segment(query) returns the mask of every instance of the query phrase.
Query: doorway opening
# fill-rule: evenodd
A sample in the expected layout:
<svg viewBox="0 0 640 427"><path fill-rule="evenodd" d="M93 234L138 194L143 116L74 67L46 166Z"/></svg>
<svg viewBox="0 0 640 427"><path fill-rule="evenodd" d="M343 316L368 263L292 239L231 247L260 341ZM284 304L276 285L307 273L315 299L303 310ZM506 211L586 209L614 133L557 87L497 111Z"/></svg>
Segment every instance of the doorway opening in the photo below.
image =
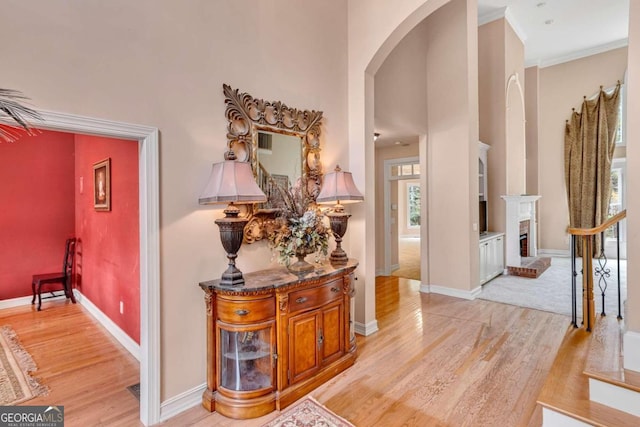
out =
<svg viewBox="0 0 640 427"><path fill-rule="evenodd" d="M47 130L130 140L138 145L139 248L140 258L139 272L140 294L140 421L145 425L158 424L160 419L160 280L159 221L159 136L158 128L48 111L39 111L43 119L38 127Z"/></svg>
<svg viewBox="0 0 640 427"><path fill-rule="evenodd" d="M384 217L385 234L384 255L384 275L392 275L416 280L420 280L421 271L420 230L422 218L421 203L420 166L418 156L408 158L390 159L384 161L385 186L384 191L384 204L385 208Z"/></svg>

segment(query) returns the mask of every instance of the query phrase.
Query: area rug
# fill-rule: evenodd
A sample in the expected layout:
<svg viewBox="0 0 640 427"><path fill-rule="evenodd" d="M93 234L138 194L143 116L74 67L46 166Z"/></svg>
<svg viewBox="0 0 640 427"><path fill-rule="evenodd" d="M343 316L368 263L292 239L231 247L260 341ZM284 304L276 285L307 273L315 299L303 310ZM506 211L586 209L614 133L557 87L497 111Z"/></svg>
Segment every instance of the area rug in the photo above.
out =
<svg viewBox="0 0 640 427"><path fill-rule="evenodd" d="M333 413L309 395L291 407L287 409L278 417L272 421L262 426L264 427L354 427L354 425L337 415Z"/></svg>
<svg viewBox="0 0 640 427"><path fill-rule="evenodd" d="M571 262L569 257L553 257L549 268L541 276L536 279L506 275L499 276L484 285L478 298L488 300L571 316ZM617 260L608 260L605 268L610 270L605 295L605 314L610 315L618 315L617 284ZM594 276L594 292L596 311L597 315L602 313L602 299L601 292L598 286L599 276ZM621 300L623 304L626 299L626 261L621 259L620 264L621 288ZM578 317L581 318L582 303L582 275L578 274L576 278L577 286L577 309ZM579 274L581 269L581 259L577 259L576 265ZM593 260L594 267L598 265L597 260Z"/></svg>
<svg viewBox="0 0 640 427"><path fill-rule="evenodd" d="M29 374L37 369L35 363L30 355L21 345L13 329L9 326L2 326L0 329L0 406L13 405L26 401L35 397L47 394L48 389Z"/></svg>

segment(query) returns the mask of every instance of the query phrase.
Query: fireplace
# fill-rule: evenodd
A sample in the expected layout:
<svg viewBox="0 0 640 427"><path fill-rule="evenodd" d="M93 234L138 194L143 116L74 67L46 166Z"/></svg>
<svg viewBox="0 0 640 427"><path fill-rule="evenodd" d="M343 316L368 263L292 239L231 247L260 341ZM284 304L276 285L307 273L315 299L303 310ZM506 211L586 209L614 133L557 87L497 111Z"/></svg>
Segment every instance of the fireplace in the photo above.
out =
<svg viewBox="0 0 640 427"><path fill-rule="evenodd" d="M506 203L505 246L506 270L508 274L533 278L538 277L549 267L551 261L550 257L537 257L536 223L536 202L541 196L525 195L523 196L502 196Z"/></svg>
<svg viewBox="0 0 640 427"><path fill-rule="evenodd" d="M511 196L500 196L506 201L505 234L505 266L521 267L522 257L537 257L536 222L536 202L542 196L536 195L515 195Z"/></svg>
<svg viewBox="0 0 640 427"><path fill-rule="evenodd" d="M519 222L519 227L520 233L519 231L520 254L521 257L529 257L529 236L530 220L524 220Z"/></svg>

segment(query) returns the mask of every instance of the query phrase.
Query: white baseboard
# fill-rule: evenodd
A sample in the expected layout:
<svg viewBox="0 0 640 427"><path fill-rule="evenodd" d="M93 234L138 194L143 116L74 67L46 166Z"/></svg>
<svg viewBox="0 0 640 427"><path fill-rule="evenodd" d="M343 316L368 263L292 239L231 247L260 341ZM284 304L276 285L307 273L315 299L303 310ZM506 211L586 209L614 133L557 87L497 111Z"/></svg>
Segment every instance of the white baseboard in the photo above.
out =
<svg viewBox="0 0 640 427"><path fill-rule="evenodd" d="M632 331L627 330L624 334L623 340L623 344L624 354L623 353L624 368L627 369L638 372L640 372L640 333Z"/></svg>
<svg viewBox="0 0 640 427"><path fill-rule="evenodd" d="M546 407L542 407L543 418L542 427L590 427L591 425L583 422L579 420L555 411Z"/></svg>
<svg viewBox="0 0 640 427"><path fill-rule="evenodd" d="M400 268L400 264L398 263L396 264L392 264L390 268L390 271L392 271L396 270Z"/></svg>
<svg viewBox="0 0 640 427"><path fill-rule="evenodd" d="M589 377L589 392L590 400L638 417L640 417L640 393L629 389L618 386Z"/></svg>
<svg viewBox="0 0 640 427"><path fill-rule="evenodd" d="M379 276L386 276L385 271L384 269L377 269L375 273L376 277Z"/></svg>
<svg viewBox="0 0 640 427"><path fill-rule="evenodd" d="M74 292L77 302L81 304L117 341L139 361L141 357L140 350L140 345L137 343L130 337L124 331L85 296L75 288Z"/></svg>
<svg viewBox="0 0 640 427"><path fill-rule="evenodd" d="M377 320L373 320L365 324L358 322L354 322L354 330L358 335L368 336L378 331L379 330Z"/></svg>
<svg viewBox="0 0 640 427"><path fill-rule="evenodd" d="M538 249L537 253L541 256L563 257L570 257L570 251L568 250L546 249Z"/></svg>
<svg viewBox="0 0 640 427"><path fill-rule="evenodd" d="M206 382L200 385L179 394L161 403L160 408L160 421L163 422L175 416L184 411L196 406L202 402L202 396L206 388Z"/></svg>
<svg viewBox="0 0 640 427"><path fill-rule="evenodd" d="M25 296L11 299L1 300L0 303L0 309L10 308L27 305L31 305L32 296ZM63 295L58 296L51 298L47 298L47 302L48 301L64 300L66 298L63 293Z"/></svg>
<svg viewBox="0 0 640 427"><path fill-rule="evenodd" d="M429 285L421 284L420 288L420 292L427 293L432 293L444 295L469 300L474 300L480 293L482 288L483 287L479 286L470 291L452 288L436 285Z"/></svg>

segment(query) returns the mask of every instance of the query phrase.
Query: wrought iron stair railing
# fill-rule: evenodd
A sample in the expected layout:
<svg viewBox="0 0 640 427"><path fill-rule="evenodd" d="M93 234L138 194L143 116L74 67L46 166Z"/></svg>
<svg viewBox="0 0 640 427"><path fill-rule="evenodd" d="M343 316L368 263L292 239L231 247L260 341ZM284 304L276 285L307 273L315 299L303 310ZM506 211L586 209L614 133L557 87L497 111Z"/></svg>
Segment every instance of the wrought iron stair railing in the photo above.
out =
<svg viewBox="0 0 640 427"><path fill-rule="evenodd" d="M626 210L623 210L597 227L587 229L579 228L567 228L571 238L572 294L572 323L577 329L577 297L576 278L578 273L576 267L577 238L582 238L582 301L583 323L586 330L591 331L595 323L594 276L598 276L598 286L601 292L602 300L602 316L606 315L605 310L605 294L607 287L607 279L611 274L611 269L607 267L607 258L605 254L605 231L614 225L617 245L617 277L618 319L622 319L621 310L621 285L620 262L620 221L626 218ZM599 266L593 267L593 251L594 239L599 236L601 240L601 246L597 260Z"/></svg>

